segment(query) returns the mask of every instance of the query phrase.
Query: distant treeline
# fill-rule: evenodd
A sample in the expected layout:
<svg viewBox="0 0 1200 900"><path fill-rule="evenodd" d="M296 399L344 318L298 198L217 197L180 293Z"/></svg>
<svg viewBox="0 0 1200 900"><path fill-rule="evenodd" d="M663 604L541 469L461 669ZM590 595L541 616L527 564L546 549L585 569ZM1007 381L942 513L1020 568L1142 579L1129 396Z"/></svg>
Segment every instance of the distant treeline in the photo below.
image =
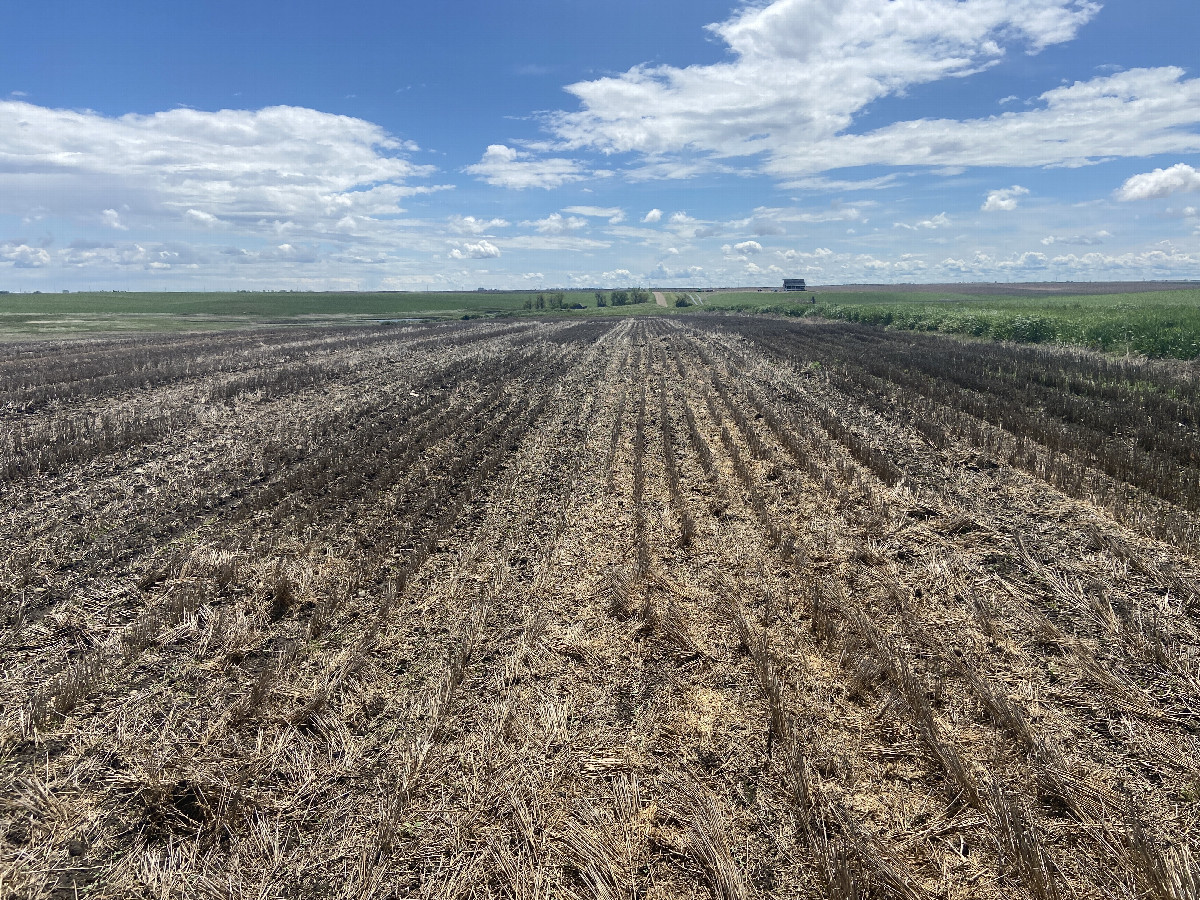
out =
<svg viewBox="0 0 1200 900"><path fill-rule="evenodd" d="M624 290L615 290L607 293L598 290L594 292L596 307L621 306L648 303L652 297L650 292L640 288L632 288ZM540 293L524 301L524 310L564 309L587 309L585 304L576 300L568 303L563 291L548 293Z"/></svg>

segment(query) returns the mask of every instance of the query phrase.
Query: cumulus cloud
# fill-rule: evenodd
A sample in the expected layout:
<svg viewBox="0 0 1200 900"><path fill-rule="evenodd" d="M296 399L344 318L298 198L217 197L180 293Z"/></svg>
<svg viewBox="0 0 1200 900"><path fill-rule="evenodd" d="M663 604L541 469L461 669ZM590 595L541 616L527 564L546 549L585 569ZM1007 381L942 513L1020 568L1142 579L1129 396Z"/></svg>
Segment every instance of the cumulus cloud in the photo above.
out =
<svg viewBox="0 0 1200 900"><path fill-rule="evenodd" d="M485 239L475 243L466 243L458 247L452 248L448 254L449 258L457 260L497 258L501 256L500 250L493 244Z"/></svg>
<svg viewBox="0 0 1200 900"><path fill-rule="evenodd" d="M782 259L789 262L797 260L821 260L833 256L833 251L828 248L818 247L811 253L807 253L793 249L781 251L777 251L777 255Z"/></svg>
<svg viewBox="0 0 1200 900"><path fill-rule="evenodd" d="M1144 156L1200 151L1200 135L1194 129L1200 122L1200 79L1184 79L1180 67L1138 69L1057 88L1042 95L1043 108L970 120L924 119L900 122L863 134L846 134L776 157L768 167L785 174L795 169L812 170L870 164L918 166L1055 166L1078 167L1115 157Z"/></svg>
<svg viewBox="0 0 1200 900"><path fill-rule="evenodd" d="M939 228L948 226L952 223L946 213L943 212L929 219L920 221L914 224L895 222L894 227L900 228L913 231L928 230L935 230Z"/></svg>
<svg viewBox="0 0 1200 900"><path fill-rule="evenodd" d="M727 259L746 260L749 256L758 254L763 251L762 245L758 241L749 240L733 244L724 244L721 248L723 254Z"/></svg>
<svg viewBox="0 0 1200 900"><path fill-rule="evenodd" d="M800 174L836 167L805 159L824 155L821 143L848 129L857 114L879 98L902 93L913 86L972 74L998 63L1010 45L1033 52L1069 40L1101 7L1091 0L802 0L777 0L748 6L710 31L730 47L731 61L690 67L639 66L622 74L568 86L580 102L580 110L552 115L548 124L564 146L612 153L633 151L660 163L666 155L688 154L724 158L766 153L770 172Z"/></svg>
<svg viewBox="0 0 1200 900"><path fill-rule="evenodd" d="M121 221L119 212L114 209L110 208L102 211L101 216L102 223L107 227L117 230L128 230L128 226L124 225Z"/></svg>
<svg viewBox="0 0 1200 900"><path fill-rule="evenodd" d="M981 211L1012 211L1018 208L1018 198L1030 194L1028 189L1018 185L1015 185L1009 188L990 191L981 207Z"/></svg>
<svg viewBox="0 0 1200 900"><path fill-rule="evenodd" d="M1131 201L1165 197L1175 193L1200 191L1200 171L1187 164L1180 163L1166 169L1156 169L1152 172L1136 175L1128 179L1117 192L1117 198L1122 201Z"/></svg>
<svg viewBox="0 0 1200 900"><path fill-rule="evenodd" d="M1185 79L1182 68L1139 69L1060 87L1040 95L1041 108L970 120L925 119L899 122L862 134L844 134L783 148L767 161L766 170L780 176L858 165L995 166L1024 167L1062 166L1077 167L1112 158L1200 151L1200 79Z"/></svg>
<svg viewBox="0 0 1200 900"><path fill-rule="evenodd" d="M575 216L565 217L556 212L540 220L521 222L522 225L535 228L535 230L542 234L558 235L565 234L585 228L588 224L586 219Z"/></svg>
<svg viewBox="0 0 1200 900"><path fill-rule="evenodd" d="M26 269L41 268L47 266L51 263L51 255L46 249L38 247L32 247L24 243L11 242L7 244L0 244L0 262L10 264L17 268Z"/></svg>
<svg viewBox="0 0 1200 900"><path fill-rule="evenodd" d="M256 111L175 109L150 115L105 116L94 112L50 109L19 101L0 101L0 214L30 216L34 210L85 220L87 208L102 210L101 221L110 227L124 229L127 211L151 225L176 224L206 225L205 214L246 230L263 230L278 222L292 222L310 231L348 215L383 216L398 213L401 198L426 188L408 186L408 179L430 175L434 169L414 164L402 155L408 145L368 121L295 107L273 107Z"/></svg>
<svg viewBox="0 0 1200 900"><path fill-rule="evenodd" d="M643 223L651 224L659 222L662 219L663 213L662 209L654 208L646 213L642 220Z"/></svg>
<svg viewBox="0 0 1200 900"><path fill-rule="evenodd" d="M479 163L467 166L465 171L492 185L515 189L537 188L554 189L566 183L584 180L589 174L578 161L562 158L537 158L531 153L514 149L502 144L495 144L488 147Z"/></svg>
<svg viewBox="0 0 1200 900"><path fill-rule="evenodd" d="M501 228L508 227L510 223L502 218L493 218L489 220L481 219L474 216L468 216L454 215L449 218L448 222L452 231L461 234L477 235L485 233Z"/></svg>

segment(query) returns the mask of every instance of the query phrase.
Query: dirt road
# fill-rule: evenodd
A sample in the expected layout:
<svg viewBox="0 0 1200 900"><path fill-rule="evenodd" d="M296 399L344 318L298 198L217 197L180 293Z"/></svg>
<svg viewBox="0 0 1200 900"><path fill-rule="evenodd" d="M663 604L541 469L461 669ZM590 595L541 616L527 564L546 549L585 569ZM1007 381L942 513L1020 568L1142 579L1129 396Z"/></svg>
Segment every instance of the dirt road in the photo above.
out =
<svg viewBox="0 0 1200 900"><path fill-rule="evenodd" d="M666 299L664 293L656 291L653 294L657 305L664 307L668 307L669 305Z"/></svg>

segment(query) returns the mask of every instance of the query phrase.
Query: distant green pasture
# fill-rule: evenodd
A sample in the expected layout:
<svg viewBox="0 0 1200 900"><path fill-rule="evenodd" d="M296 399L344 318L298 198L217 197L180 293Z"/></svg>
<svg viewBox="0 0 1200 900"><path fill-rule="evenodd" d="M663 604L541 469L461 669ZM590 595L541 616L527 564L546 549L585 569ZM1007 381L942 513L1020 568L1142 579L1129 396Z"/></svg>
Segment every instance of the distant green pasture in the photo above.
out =
<svg viewBox="0 0 1200 900"><path fill-rule="evenodd" d="M1025 343L1070 344L1108 351L1187 359L1200 358L1200 290L1187 290L1118 294L1023 297L942 293L841 292L815 293L816 304L802 301L803 294L735 293L705 295L705 308L765 312L796 316L815 316L906 330L938 332Z"/></svg>
<svg viewBox="0 0 1200 900"><path fill-rule="evenodd" d="M185 293L81 292L77 293L0 294L0 332L15 336L66 334L111 331L207 330L269 324L349 324L399 318L453 318L523 314L525 302L537 294L474 292L376 293L239 292ZM577 302L596 307L593 293L567 292L563 301L568 304Z"/></svg>

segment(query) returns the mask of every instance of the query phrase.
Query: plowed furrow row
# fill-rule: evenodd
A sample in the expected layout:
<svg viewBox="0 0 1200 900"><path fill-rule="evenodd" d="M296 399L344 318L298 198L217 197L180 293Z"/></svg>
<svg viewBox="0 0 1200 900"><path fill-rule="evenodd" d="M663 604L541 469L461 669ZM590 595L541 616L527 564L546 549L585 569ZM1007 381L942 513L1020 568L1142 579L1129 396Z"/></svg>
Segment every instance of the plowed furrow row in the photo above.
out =
<svg viewBox="0 0 1200 900"><path fill-rule="evenodd" d="M32 898L91 897L790 898L1175 898L1194 894L1200 835L1200 630L1194 619L1200 574L1187 534L1196 380L1181 367L766 318L640 318L451 324L396 331L287 330L0 349L0 421L24 421L5 446L26 452L0 506L0 894Z"/></svg>

